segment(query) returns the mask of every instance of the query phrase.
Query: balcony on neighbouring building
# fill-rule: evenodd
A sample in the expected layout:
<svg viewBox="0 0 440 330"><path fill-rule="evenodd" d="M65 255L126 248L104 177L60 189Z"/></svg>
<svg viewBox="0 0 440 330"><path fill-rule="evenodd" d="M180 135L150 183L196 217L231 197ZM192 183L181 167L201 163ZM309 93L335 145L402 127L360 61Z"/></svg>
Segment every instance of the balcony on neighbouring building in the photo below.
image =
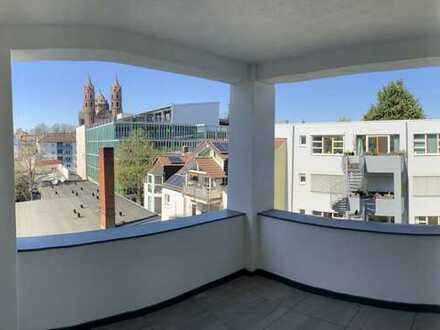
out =
<svg viewBox="0 0 440 330"><path fill-rule="evenodd" d="M184 194L185 194L197 200L201 200L205 202L212 202L215 200L221 200L222 198L223 189L219 188L208 187L203 185L195 184L188 184L190 185L185 185L183 189Z"/></svg>

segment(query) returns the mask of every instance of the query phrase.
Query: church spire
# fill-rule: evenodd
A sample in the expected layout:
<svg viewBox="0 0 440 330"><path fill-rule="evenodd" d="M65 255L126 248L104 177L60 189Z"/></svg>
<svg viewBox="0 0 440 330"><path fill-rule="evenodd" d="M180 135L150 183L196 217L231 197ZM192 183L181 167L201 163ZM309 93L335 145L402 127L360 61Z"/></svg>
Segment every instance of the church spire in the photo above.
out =
<svg viewBox="0 0 440 330"><path fill-rule="evenodd" d="M118 114L122 113L122 88L120 84L119 83L117 74L116 73L115 78L115 79L112 85L111 90L111 105L112 119L116 119Z"/></svg>
<svg viewBox="0 0 440 330"><path fill-rule="evenodd" d="M80 125L84 125L88 126L94 123L95 93L94 87L90 77L90 75L88 75L86 82L83 89L83 105L82 110L80 114L80 119L79 121Z"/></svg>

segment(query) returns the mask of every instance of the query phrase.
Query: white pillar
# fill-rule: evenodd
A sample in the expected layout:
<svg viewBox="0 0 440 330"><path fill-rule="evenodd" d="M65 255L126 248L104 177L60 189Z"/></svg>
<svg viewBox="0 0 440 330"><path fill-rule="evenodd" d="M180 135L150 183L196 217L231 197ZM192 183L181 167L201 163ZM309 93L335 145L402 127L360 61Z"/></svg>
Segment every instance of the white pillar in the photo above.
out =
<svg viewBox="0 0 440 330"><path fill-rule="evenodd" d="M231 91L230 114L230 138L228 194L228 208L234 210L245 212L247 216L246 235L245 239L247 252L246 268L252 271L258 268L259 228L257 213L261 211L273 209L274 163L274 122L275 94L274 85L257 81L246 81L232 86Z"/></svg>
<svg viewBox="0 0 440 330"><path fill-rule="evenodd" d="M16 239L15 216L15 198L13 152L12 100L11 93L10 49L0 48L0 158L0 260L1 264L0 269L0 328L5 329L17 329L17 301L16 278Z"/></svg>

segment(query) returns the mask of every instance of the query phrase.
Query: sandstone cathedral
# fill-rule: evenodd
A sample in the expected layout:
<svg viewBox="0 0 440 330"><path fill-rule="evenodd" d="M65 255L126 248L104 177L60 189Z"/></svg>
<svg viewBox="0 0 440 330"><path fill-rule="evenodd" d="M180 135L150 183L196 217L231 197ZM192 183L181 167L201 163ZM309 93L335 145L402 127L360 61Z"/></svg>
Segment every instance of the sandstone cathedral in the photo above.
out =
<svg viewBox="0 0 440 330"><path fill-rule="evenodd" d="M111 86L111 107L109 107L109 103L101 91L95 98L95 88L89 76L84 87L84 92L83 105L79 115L79 125L84 125L89 126L96 123L103 122L116 119L118 115L122 113L122 90L117 77Z"/></svg>

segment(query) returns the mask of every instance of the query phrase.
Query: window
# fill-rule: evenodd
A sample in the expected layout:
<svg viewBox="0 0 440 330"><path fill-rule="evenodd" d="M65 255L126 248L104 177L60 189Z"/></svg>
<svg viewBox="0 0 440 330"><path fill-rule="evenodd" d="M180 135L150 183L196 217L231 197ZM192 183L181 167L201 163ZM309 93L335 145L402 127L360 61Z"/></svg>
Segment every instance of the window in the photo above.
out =
<svg viewBox="0 0 440 330"><path fill-rule="evenodd" d="M322 212L320 211L313 210L312 213L312 215L317 216L322 216Z"/></svg>
<svg viewBox="0 0 440 330"><path fill-rule="evenodd" d="M387 223L394 223L394 216L386 216L372 215L368 215L368 221L372 222Z"/></svg>
<svg viewBox="0 0 440 330"><path fill-rule="evenodd" d="M305 135L301 135L299 138L299 143L301 146L305 146L307 143L307 137Z"/></svg>
<svg viewBox="0 0 440 330"><path fill-rule="evenodd" d="M392 135L358 135L356 138L356 144L357 154L361 155L365 152L375 155L378 155L391 153L395 153L400 151L400 136L396 134Z"/></svg>
<svg viewBox="0 0 440 330"><path fill-rule="evenodd" d="M304 184L302 185L306 184L306 174L302 173L300 173L299 176L299 180L300 184Z"/></svg>
<svg viewBox="0 0 440 330"><path fill-rule="evenodd" d="M344 140L342 134L337 136L313 136L312 143L312 154L343 154L344 148Z"/></svg>
<svg viewBox="0 0 440 330"><path fill-rule="evenodd" d="M305 214L305 209L298 209L298 212L301 214Z"/></svg>
<svg viewBox="0 0 440 330"><path fill-rule="evenodd" d="M333 214L334 213L328 212L323 212L323 216L327 218L332 218Z"/></svg>
<svg viewBox="0 0 440 330"><path fill-rule="evenodd" d="M344 213L342 212L337 212L333 213L333 218L337 218L339 219L344 218Z"/></svg>
<svg viewBox="0 0 440 330"><path fill-rule="evenodd" d="M414 151L415 154L439 154L440 152L440 134L415 134L413 143Z"/></svg>
<svg viewBox="0 0 440 330"><path fill-rule="evenodd" d="M416 216L415 218L415 222L416 224L429 225L438 225L440 222L440 216Z"/></svg>
<svg viewBox="0 0 440 330"><path fill-rule="evenodd" d="M168 194L166 194L164 195L165 199L165 205L167 205L167 207L170 203L170 195Z"/></svg>
<svg viewBox="0 0 440 330"><path fill-rule="evenodd" d="M440 176L414 176L413 179L413 196L440 196Z"/></svg>

